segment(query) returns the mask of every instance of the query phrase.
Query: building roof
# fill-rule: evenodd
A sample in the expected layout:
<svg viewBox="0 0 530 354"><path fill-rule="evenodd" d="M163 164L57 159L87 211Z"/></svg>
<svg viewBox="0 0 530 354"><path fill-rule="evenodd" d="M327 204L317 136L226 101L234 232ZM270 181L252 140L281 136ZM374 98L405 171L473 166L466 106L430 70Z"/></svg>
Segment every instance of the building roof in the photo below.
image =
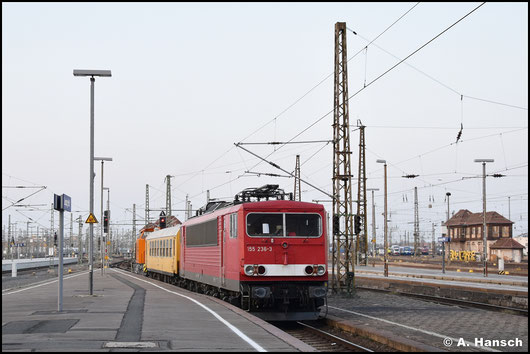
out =
<svg viewBox="0 0 530 354"><path fill-rule="evenodd" d="M176 217L172 215L166 217L166 227L170 227L182 224L180 220ZM141 227L140 232L143 230L149 231L153 231L155 228L159 228L160 220L158 219L154 222L150 223L146 225L142 228Z"/></svg>
<svg viewBox="0 0 530 354"><path fill-rule="evenodd" d="M492 246L491 244L490 249L524 249L525 247L518 242L512 238L502 238L495 242Z"/></svg>
<svg viewBox="0 0 530 354"><path fill-rule="evenodd" d="M458 226L479 225L483 225L483 213L471 213L469 210L463 209L454 214L446 223L446 226ZM486 224L503 224L510 225L514 223L498 213L494 211L490 211L486 213Z"/></svg>

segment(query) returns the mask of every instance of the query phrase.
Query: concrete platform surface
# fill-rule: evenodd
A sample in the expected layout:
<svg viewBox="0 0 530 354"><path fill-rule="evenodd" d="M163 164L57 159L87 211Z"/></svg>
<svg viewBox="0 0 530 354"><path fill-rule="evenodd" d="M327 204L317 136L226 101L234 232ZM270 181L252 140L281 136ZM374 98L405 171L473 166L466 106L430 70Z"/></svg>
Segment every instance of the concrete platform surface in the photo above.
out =
<svg viewBox="0 0 530 354"><path fill-rule="evenodd" d="M64 277L63 311L58 312L58 281L53 281L4 292L2 296L2 351L241 351L316 351L307 345L261 320L225 302L117 269L109 268L103 276L94 270L93 295L89 295L89 277L87 271Z"/></svg>
<svg viewBox="0 0 530 354"><path fill-rule="evenodd" d="M437 349L427 349L424 351L495 352L528 352L528 317L473 308L464 308L459 306L435 303L412 298L361 290L357 290L352 298L335 294L328 297L328 316L335 319L333 325L346 328L350 326L375 335L380 338L400 338L415 344L419 343Z"/></svg>

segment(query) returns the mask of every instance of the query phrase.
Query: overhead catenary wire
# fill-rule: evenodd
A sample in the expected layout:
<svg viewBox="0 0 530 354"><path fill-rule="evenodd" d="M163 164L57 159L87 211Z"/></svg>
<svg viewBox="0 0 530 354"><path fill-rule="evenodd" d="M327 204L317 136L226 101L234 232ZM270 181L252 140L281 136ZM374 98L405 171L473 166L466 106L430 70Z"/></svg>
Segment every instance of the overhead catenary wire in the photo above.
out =
<svg viewBox="0 0 530 354"><path fill-rule="evenodd" d="M439 80L419 69L409 63L405 62L406 65L417 71L423 75L436 82L447 89L460 96L472 99L505 106L518 109L524 110L528 110L528 108L511 104L508 104L496 101L466 95L460 92ZM402 60L397 56L378 45L374 43L375 39L370 41L370 40L364 37L357 32L350 29L349 30L353 33L362 39L370 43L366 46L373 45L379 49L393 57L398 60Z"/></svg>
<svg viewBox="0 0 530 354"><path fill-rule="evenodd" d="M262 160L268 163L272 166L283 171L284 172L292 176L292 177L296 177L293 174L286 170L282 168L278 165L272 162L266 160L266 158L263 158L247 149L237 144L234 144L238 147L257 157ZM299 177L300 181L301 181L307 184L326 195L332 198L334 198L332 195L325 191L300 178Z"/></svg>
<svg viewBox="0 0 530 354"><path fill-rule="evenodd" d="M283 142L279 142L275 141L271 142L264 142L244 143L240 142L239 145L275 145L294 144L298 144L317 143L326 143L333 142L333 140L316 140L314 141L300 141L292 142L294 141Z"/></svg>
<svg viewBox="0 0 530 354"><path fill-rule="evenodd" d="M360 89L352 95L348 97L348 101L354 97L394 69L406 60L411 57L432 42L471 14L486 3L484 2L469 12L444 30L421 46L403 59L399 62L388 69L366 85L366 86ZM287 142L289 142L293 140L315 125L334 111L333 109L332 109L303 130ZM278 150L285 145L280 145L280 147L265 157L266 158L270 157L274 153ZM259 161L256 165L251 168L252 169L261 163ZM352 33L356 34L353 30Z"/></svg>
<svg viewBox="0 0 530 354"><path fill-rule="evenodd" d="M469 12L461 18L448 27L437 35L428 41L406 57L394 65L386 71L367 84L366 86L362 88L348 98L350 99L354 97L365 89L372 84L377 81L382 77L402 63L414 55L439 37L460 22L471 14L486 3L484 2ZM351 31L355 34L357 33Z"/></svg>
<svg viewBox="0 0 530 354"><path fill-rule="evenodd" d="M294 106L328 79L333 76L333 72L332 72L314 86L282 111L272 119L267 122L252 132L240 141L241 143L268 125L272 122L276 122L277 119ZM419 4L419 1L390 25L373 40L375 40L381 36ZM194 178L201 171L197 171L197 172L181 183L171 188L173 190L183 185ZM235 147L231 146L230 148L204 168L204 170L223 157ZM362 52L362 49L347 60L349 61L356 57L360 53ZM308 129L314 125L312 125L298 135L300 135ZM331 113L333 110L326 114L322 119ZM256 165L249 169L252 169L258 165ZM275 147L275 151L277 150Z"/></svg>

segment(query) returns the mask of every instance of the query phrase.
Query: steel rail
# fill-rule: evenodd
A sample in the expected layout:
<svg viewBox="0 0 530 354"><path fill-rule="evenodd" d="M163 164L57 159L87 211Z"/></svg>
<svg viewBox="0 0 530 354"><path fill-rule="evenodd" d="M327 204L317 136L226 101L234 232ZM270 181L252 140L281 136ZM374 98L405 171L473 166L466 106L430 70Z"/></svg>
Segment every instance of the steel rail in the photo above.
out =
<svg viewBox="0 0 530 354"><path fill-rule="evenodd" d="M489 304L466 300L448 298L436 296L420 294L415 294L383 289L376 289L359 286L356 286L356 289L389 293L403 296L412 297L435 302L442 303L446 303L451 304L485 309L493 311L506 312L511 312L515 314L524 316L528 316L528 310L497 305Z"/></svg>
<svg viewBox="0 0 530 354"><path fill-rule="evenodd" d="M349 341L343 338L337 336L330 333L317 328L311 326L301 322L295 322L297 323L305 328L310 331L317 334L318 335L323 337L326 339L333 340L339 342L338 345L339 344L352 349L359 349L363 351L370 352L375 352L372 350L367 348Z"/></svg>

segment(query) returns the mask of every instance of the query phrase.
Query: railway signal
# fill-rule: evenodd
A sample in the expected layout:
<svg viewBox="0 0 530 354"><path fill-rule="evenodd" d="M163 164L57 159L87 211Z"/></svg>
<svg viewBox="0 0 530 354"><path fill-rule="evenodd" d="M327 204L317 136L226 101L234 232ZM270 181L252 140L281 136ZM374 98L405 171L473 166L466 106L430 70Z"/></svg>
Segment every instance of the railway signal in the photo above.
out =
<svg viewBox="0 0 530 354"><path fill-rule="evenodd" d="M108 233L109 219L109 210L105 210L104 212L103 225L104 229L104 233Z"/></svg>
<svg viewBox="0 0 530 354"><path fill-rule="evenodd" d="M160 229L166 228L166 217L164 212L162 211L160 214L159 221L159 225Z"/></svg>
<svg viewBox="0 0 530 354"><path fill-rule="evenodd" d="M333 232L334 234L338 234L340 231L340 216L338 215L334 215L333 218Z"/></svg>
<svg viewBox="0 0 530 354"><path fill-rule="evenodd" d="M354 215L354 232L357 236L361 231L361 216L359 215Z"/></svg>

